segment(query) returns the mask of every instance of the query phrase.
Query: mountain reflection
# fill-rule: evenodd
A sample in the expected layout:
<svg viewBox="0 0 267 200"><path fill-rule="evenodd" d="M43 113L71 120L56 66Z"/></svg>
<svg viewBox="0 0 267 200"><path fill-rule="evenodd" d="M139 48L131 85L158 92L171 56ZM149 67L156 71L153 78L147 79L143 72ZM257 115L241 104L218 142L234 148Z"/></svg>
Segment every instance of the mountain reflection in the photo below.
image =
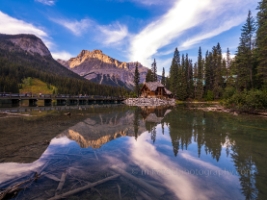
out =
<svg viewBox="0 0 267 200"><path fill-rule="evenodd" d="M151 140L154 144L157 138L157 134L164 134L167 126L172 145L174 157L178 157L179 151L187 150L190 145L197 144L197 154L199 158L203 155L209 155L219 163L222 153L224 153L233 160L236 172L239 176L239 180L242 188L242 192L246 199L254 199L262 195L257 188L267 189L264 183L267 177L261 176L257 176L257 174L267 174L263 162L258 159L265 154L261 151L262 145L256 146L251 143L258 142L250 138L251 130L238 126L242 122L242 118L238 121L227 115L219 115L215 113L195 112L188 112L188 110L176 108L173 112L167 108L135 108L134 110L108 114L99 114L80 122L62 133L59 137L66 136L70 139L74 140L83 148L91 147L98 148L110 141L123 136L135 137L136 141L140 135L147 131L150 133ZM161 126L161 133L157 127L159 123ZM244 123L248 120L244 118Z"/></svg>
<svg viewBox="0 0 267 200"><path fill-rule="evenodd" d="M100 148L104 144L110 141L120 137L126 136L135 137L137 141L139 136L147 130L147 131L151 132L151 138L154 143L156 139L156 135L155 126L163 120L164 118L171 110L165 107L161 107L159 108L134 108L134 110L126 111L127 112L116 111L109 114L102 114L100 113L92 116L82 121L71 127L57 136L58 138L67 136L68 138L77 142L82 148L86 148L90 147L95 148Z"/></svg>
<svg viewBox="0 0 267 200"><path fill-rule="evenodd" d="M93 108L85 111L89 114L78 115L83 117L63 131L55 138L51 142L46 150L39 159L32 163L25 164L17 163L0 163L0 189L10 183L12 179L17 179L44 168L46 173L52 171L59 179L63 170L72 177L76 176L79 171L87 172L89 179L82 179L86 182L92 182L90 174L99 174L103 178L111 165L115 165L129 173L134 169L137 174L131 174L141 179L159 183L159 190L165 190L164 199L267 199L267 180L266 165L267 155L266 146L267 140L265 119L257 118L251 119L245 116L236 117L226 114L210 113L199 111L192 111L179 107L171 109L167 108L139 108L120 107L116 108ZM45 187L49 185L43 178ZM45 190L40 187L37 193ZM126 182L118 182L122 186ZM94 181L100 180L97 176ZM46 191L53 190L47 187ZM71 186L77 184L73 182ZM78 179L70 179L73 181Z"/></svg>

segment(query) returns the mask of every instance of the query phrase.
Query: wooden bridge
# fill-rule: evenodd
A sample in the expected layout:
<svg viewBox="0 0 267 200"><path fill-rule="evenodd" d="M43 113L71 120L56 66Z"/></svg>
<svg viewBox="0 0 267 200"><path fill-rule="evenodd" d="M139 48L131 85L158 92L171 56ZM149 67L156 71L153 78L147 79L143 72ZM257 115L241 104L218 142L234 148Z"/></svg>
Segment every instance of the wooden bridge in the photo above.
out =
<svg viewBox="0 0 267 200"><path fill-rule="evenodd" d="M62 94L58 95L42 94L36 95L26 94L0 93L0 105L7 104L14 104L12 105L18 104L23 101L27 101L29 102L29 106L35 106L38 101L42 101L46 107L53 104L51 103L55 101L56 105L79 105L100 104L116 104L123 103L123 101L127 98L123 97L112 97L108 96L88 95L81 96L83 95L70 95Z"/></svg>

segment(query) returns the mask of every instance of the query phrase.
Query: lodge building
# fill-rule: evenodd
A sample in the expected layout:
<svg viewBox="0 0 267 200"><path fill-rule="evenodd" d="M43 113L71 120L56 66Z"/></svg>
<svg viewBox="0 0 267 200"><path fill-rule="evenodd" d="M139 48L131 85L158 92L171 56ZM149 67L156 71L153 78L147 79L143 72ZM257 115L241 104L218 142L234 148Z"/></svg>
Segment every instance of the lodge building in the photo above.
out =
<svg viewBox="0 0 267 200"><path fill-rule="evenodd" d="M141 97L147 98L151 97L162 98L173 98L173 97L172 93L168 90L159 82L146 82L141 89Z"/></svg>

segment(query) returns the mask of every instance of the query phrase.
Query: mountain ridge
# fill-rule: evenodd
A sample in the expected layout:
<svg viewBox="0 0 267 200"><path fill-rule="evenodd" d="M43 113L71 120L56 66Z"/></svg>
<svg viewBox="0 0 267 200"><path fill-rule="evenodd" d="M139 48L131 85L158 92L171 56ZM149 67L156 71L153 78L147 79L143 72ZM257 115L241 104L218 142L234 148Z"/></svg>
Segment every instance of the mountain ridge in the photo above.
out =
<svg viewBox="0 0 267 200"><path fill-rule="evenodd" d="M75 57L71 58L67 61L59 59L57 60L58 62L72 71L89 80L101 84L106 84L116 86L123 86L130 89L134 88L134 73L136 64L138 65L138 69L140 74L140 83L144 83L148 68L144 67L141 63L137 62L122 62L109 56L105 54L100 50L95 50L91 51L87 50L83 50Z"/></svg>
<svg viewBox="0 0 267 200"><path fill-rule="evenodd" d="M5 49L9 51L23 51L30 54L31 55L39 54L41 56L52 58L52 56L49 50L46 46L41 39L34 35L30 34L22 34L12 35L0 34L0 48Z"/></svg>

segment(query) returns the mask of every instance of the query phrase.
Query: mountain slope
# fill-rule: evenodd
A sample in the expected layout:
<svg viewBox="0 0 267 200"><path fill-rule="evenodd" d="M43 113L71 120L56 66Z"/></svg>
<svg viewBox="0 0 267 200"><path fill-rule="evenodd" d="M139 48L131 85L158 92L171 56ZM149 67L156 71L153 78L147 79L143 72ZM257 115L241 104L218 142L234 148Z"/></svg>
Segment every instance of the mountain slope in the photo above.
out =
<svg viewBox="0 0 267 200"><path fill-rule="evenodd" d="M22 34L16 35L6 35L0 34L0 57L6 59L10 61L19 62L25 62L28 66L40 71L45 72L51 73L55 75L58 75L66 77L71 77L79 79L83 79L81 77L66 68L53 59L48 49L42 41L42 40L37 37L33 35Z"/></svg>
<svg viewBox="0 0 267 200"><path fill-rule="evenodd" d="M60 94L79 94L98 95L121 96L129 92L122 88L116 88L108 86L103 86L89 81L68 69L53 59L48 49L40 39L33 35L27 35L23 34L17 35L6 35L0 34L0 92L9 92L18 93L23 79L30 77L38 79L46 83L46 84L55 86Z"/></svg>
<svg viewBox="0 0 267 200"><path fill-rule="evenodd" d="M136 64L138 65L138 69L140 74L140 81L142 84L145 80L146 74L148 69L137 62L132 62L128 63L119 61L106 55L100 50L89 51L87 50L82 50L78 56L67 61L59 60L57 61L69 69L83 77L96 83L109 85L116 86L123 86L127 88L134 88L134 73Z"/></svg>

